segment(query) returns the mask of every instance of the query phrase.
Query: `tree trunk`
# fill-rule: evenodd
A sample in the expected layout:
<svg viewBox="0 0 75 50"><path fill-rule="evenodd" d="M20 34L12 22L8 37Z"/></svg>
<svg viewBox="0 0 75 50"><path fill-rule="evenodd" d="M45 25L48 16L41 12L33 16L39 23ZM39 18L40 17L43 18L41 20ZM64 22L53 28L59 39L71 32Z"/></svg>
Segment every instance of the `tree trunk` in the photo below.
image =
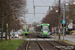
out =
<svg viewBox="0 0 75 50"><path fill-rule="evenodd" d="M2 25L1 36L1 42L3 39L3 16L2 18L2 23L1 27Z"/></svg>
<svg viewBox="0 0 75 50"><path fill-rule="evenodd" d="M9 33L8 31L9 35L9 41L10 39L10 16L9 19L9 31L8 29Z"/></svg>
<svg viewBox="0 0 75 50"><path fill-rule="evenodd" d="M7 25L7 17L6 19L6 30L5 39L7 42L7 28L8 30Z"/></svg>

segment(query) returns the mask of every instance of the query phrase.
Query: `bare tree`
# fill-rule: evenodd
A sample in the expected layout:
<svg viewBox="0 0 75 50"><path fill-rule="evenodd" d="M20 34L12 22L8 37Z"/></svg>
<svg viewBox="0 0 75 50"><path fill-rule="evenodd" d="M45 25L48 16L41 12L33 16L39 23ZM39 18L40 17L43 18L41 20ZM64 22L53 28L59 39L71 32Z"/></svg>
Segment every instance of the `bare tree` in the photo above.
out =
<svg viewBox="0 0 75 50"><path fill-rule="evenodd" d="M55 7L51 7L54 9L50 11L42 21L44 23L48 23L52 26L50 27L57 27L58 25L58 12L55 11L58 9L58 6L53 6ZM55 10L55 8L56 8L56 9Z"/></svg>
<svg viewBox="0 0 75 50"><path fill-rule="evenodd" d="M22 12L20 12L22 10L23 11L23 10L26 10L25 8L26 8L26 0L0 0L0 19L2 20L0 21L0 25L2 25L1 27L2 27L1 42L3 37L3 31L5 28L4 27L6 26L7 22L9 26L9 29L8 30L9 30L9 34L10 34L10 31L11 30L10 27L12 23L14 23L13 25L15 26L15 23L14 23L16 19L12 19L17 17L17 18L21 16L19 14L22 14ZM6 34L7 34L7 31L6 31ZM10 36L9 36L9 39L10 39ZM8 36L6 35L6 37ZM6 39L7 40L7 38ZM5 22L6 21L6 22ZM6 23L6 24L5 23ZM7 28L6 28L7 29Z"/></svg>

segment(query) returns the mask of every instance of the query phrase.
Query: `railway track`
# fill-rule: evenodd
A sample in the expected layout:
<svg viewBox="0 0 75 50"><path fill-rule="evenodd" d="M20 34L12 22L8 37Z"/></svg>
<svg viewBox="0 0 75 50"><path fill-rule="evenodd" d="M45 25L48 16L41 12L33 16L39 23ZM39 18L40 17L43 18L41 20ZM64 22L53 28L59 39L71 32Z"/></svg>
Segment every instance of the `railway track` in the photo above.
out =
<svg viewBox="0 0 75 50"><path fill-rule="evenodd" d="M37 41L28 41L26 48L26 50L44 50L40 43ZM27 36L29 38L37 38L35 34L29 34L31 35Z"/></svg>
<svg viewBox="0 0 75 50"><path fill-rule="evenodd" d="M42 46L44 49L45 50L60 50L58 48L54 48L52 45L45 41L39 41L39 42Z"/></svg>
<svg viewBox="0 0 75 50"><path fill-rule="evenodd" d="M26 50L44 50L40 43L37 41L29 41L26 47Z"/></svg>

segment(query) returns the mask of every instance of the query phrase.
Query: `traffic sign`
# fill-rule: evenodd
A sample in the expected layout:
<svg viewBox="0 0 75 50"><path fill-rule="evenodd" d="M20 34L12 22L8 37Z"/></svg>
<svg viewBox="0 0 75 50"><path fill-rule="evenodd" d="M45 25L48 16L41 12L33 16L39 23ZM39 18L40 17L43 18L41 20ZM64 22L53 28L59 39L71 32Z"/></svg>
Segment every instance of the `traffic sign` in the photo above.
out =
<svg viewBox="0 0 75 50"><path fill-rule="evenodd" d="M66 21L64 20L62 22L64 25Z"/></svg>
<svg viewBox="0 0 75 50"><path fill-rule="evenodd" d="M72 29L73 27L73 23L70 23L68 26L69 29Z"/></svg>
<svg viewBox="0 0 75 50"><path fill-rule="evenodd" d="M66 28L65 26L64 28Z"/></svg>

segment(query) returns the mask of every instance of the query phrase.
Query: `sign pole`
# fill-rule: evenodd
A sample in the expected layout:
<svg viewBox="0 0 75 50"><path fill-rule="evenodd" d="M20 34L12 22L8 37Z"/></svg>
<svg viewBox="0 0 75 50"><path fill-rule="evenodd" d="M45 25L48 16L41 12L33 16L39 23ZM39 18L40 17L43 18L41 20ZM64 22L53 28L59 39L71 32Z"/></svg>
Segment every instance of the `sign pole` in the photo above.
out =
<svg viewBox="0 0 75 50"><path fill-rule="evenodd" d="M60 39L60 23L61 15L60 8L61 10L60 5L61 0L59 0L59 41Z"/></svg>
<svg viewBox="0 0 75 50"><path fill-rule="evenodd" d="M24 21L25 19L25 10L24 12ZM24 23L24 27L25 27L25 21ZM25 29L26 28L24 28L24 29ZM24 35L25 37L25 34Z"/></svg>
<svg viewBox="0 0 75 50"><path fill-rule="evenodd" d="M70 30L70 36L71 34L71 28Z"/></svg>

